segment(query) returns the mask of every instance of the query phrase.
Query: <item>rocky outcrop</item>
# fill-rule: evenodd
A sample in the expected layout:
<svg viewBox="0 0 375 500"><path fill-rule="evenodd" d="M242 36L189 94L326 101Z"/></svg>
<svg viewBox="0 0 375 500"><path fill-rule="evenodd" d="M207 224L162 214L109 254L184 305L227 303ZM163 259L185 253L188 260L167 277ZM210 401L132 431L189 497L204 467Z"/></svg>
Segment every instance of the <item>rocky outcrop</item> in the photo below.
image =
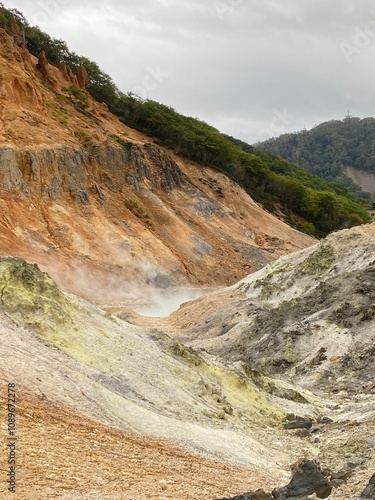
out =
<svg viewBox="0 0 375 500"><path fill-rule="evenodd" d="M87 90L86 89L89 83L89 76L84 66L82 64L78 67L77 72L77 74L76 75L79 87L83 90Z"/></svg>
<svg viewBox="0 0 375 500"><path fill-rule="evenodd" d="M59 64L59 69L64 79L71 83L75 87L79 88L84 91L86 91L88 85L90 80L87 72L85 68L82 64L78 67L76 74L72 69L67 63L64 62Z"/></svg>
<svg viewBox="0 0 375 500"><path fill-rule="evenodd" d="M305 495L310 495L315 493L317 497L323 499L329 497L332 491L332 487L327 479L323 474L319 466L313 461L305 459L299 464L291 480L287 486L277 489L272 492L274 498L281 500L289 498L298 498Z"/></svg>
<svg viewBox="0 0 375 500"><path fill-rule="evenodd" d="M24 47L26 45L25 34L23 29L18 25L13 16L11 17L10 26L10 33L13 38L16 45L20 47Z"/></svg>
<svg viewBox="0 0 375 500"><path fill-rule="evenodd" d="M304 498L310 495L315 494L317 498L328 498L333 490L331 485L316 462L306 459L298 464L290 482L287 486L273 490L272 494L268 493L263 490L259 490L235 496L230 499L226 498L220 500L267 500L278 499L280 500Z"/></svg>
<svg viewBox="0 0 375 500"><path fill-rule="evenodd" d="M4 29L0 28L0 54L5 55L8 59L13 58L17 61L20 62L22 58L21 57L20 50L15 43L13 38L10 36L8 34Z"/></svg>
<svg viewBox="0 0 375 500"><path fill-rule="evenodd" d="M18 164L16 157L16 152L12 149L7 149L0 150L0 163L2 168L0 170L0 183L1 189L6 191L19 190L27 190L27 186L23 184L23 176Z"/></svg>
<svg viewBox="0 0 375 500"><path fill-rule="evenodd" d="M48 74L48 63L45 52L43 50L40 55L36 66L37 70L39 70L44 77L46 77Z"/></svg>
<svg viewBox="0 0 375 500"><path fill-rule="evenodd" d="M81 63L75 74L70 66L66 62L61 62L58 67L64 79L68 81L73 87L79 88L84 91L86 91L88 85L90 80L89 76L85 68Z"/></svg>
<svg viewBox="0 0 375 500"><path fill-rule="evenodd" d="M162 188L167 191L182 185L183 177L181 170L175 161L154 145L148 145L143 148L136 145L126 148L97 144L88 149L74 149L67 147L51 150L32 150L20 151L9 148L0 149L0 163L2 167L0 174L0 190L6 191L28 197L32 196L42 197L45 201L52 200L56 201L59 197L67 195L86 205L90 201L90 191L103 200L103 187L113 191L120 191L126 185L131 186L135 190L139 190L142 182L148 180L154 188Z"/></svg>
<svg viewBox="0 0 375 500"><path fill-rule="evenodd" d="M288 376L288 380L308 389L325 388L336 391L372 391L372 373L375 365L374 356L373 332L375 316L375 264L374 260L375 240L373 234L367 234L357 227L331 235L314 247L279 260L277 264L270 264L258 275L251 275L236 287L239 294L238 298L233 294L216 306L215 314L201 317L198 325L191 329L191 336L209 339L210 353L221 356L227 360L243 361L245 369L258 385L277 395L264 376L279 379ZM227 326L225 345L222 341L220 325L225 322ZM373 226L369 226L369 232L373 233ZM189 313L186 308L184 312L188 317Z"/></svg>
<svg viewBox="0 0 375 500"><path fill-rule="evenodd" d="M9 257L0 259L0 302L2 309L13 317L21 320L39 332L45 329L49 331L58 331L65 325L72 323L72 315L75 311L75 307L61 291L47 274L40 271L39 267L35 264L31 265L20 259Z"/></svg>
<svg viewBox="0 0 375 500"><path fill-rule="evenodd" d="M4 56L8 60L13 59L18 62L23 62L25 70L31 73L35 72L35 65L32 61L32 57L30 53L27 49L24 42L24 35L23 30L15 31L9 35L4 29L0 28L0 55Z"/></svg>
<svg viewBox="0 0 375 500"><path fill-rule="evenodd" d="M375 499L375 475L374 473L370 480L368 485L367 486L363 491L361 494L360 498L365 500L366 499Z"/></svg>
<svg viewBox="0 0 375 500"><path fill-rule="evenodd" d="M74 73L70 66L66 63L62 62L64 63L60 63L59 68L60 71L64 79L71 83L73 86L78 87L78 84L77 77Z"/></svg>
<svg viewBox="0 0 375 500"><path fill-rule="evenodd" d="M182 186L183 178L183 174L182 172L172 157L167 154L161 149L156 147L152 144L146 144L145 149L151 161L156 164L160 166L160 170L161 176L158 175L159 179L155 179L164 190L169 191L174 187Z"/></svg>

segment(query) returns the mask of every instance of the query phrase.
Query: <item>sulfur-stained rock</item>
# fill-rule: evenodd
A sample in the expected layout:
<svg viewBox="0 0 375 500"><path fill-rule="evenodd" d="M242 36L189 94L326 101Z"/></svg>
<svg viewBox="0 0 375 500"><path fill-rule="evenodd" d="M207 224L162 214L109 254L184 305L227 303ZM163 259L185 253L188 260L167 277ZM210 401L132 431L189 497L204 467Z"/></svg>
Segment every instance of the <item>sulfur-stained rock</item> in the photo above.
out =
<svg viewBox="0 0 375 500"><path fill-rule="evenodd" d="M70 301L59 289L53 281L47 274L42 272L36 264L29 264L21 259L10 257L0 258L0 303L2 308L13 318L34 329L39 333L54 330L58 331L61 326L72 322L72 315L76 308Z"/></svg>

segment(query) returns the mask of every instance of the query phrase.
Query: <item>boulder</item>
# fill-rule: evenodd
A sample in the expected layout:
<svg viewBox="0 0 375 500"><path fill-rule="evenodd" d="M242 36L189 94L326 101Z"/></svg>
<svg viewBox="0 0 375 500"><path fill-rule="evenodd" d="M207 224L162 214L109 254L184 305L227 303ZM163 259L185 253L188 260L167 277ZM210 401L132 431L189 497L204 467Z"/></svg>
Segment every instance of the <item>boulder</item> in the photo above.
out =
<svg viewBox="0 0 375 500"><path fill-rule="evenodd" d="M374 473L369 482L369 483L362 493L361 492L360 498L367 499L375 499L375 475Z"/></svg>
<svg viewBox="0 0 375 500"><path fill-rule="evenodd" d="M284 428L288 430L295 429L309 429L312 427L312 423L313 422L305 420L307 421L292 421L285 424L284 423Z"/></svg>
<svg viewBox="0 0 375 500"><path fill-rule="evenodd" d="M322 472L319 466L313 460L304 459L297 467L296 471L295 471L291 480L287 486L277 489L272 492L274 498L296 498L315 493L318 498L326 498L331 494L332 486Z"/></svg>

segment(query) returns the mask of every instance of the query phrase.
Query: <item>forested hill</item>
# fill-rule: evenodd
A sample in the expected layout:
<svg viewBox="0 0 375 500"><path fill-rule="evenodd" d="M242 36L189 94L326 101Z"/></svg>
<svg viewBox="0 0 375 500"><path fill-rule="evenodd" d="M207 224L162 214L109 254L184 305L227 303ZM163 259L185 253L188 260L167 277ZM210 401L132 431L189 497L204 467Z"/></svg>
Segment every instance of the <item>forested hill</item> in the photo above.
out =
<svg viewBox="0 0 375 500"><path fill-rule="evenodd" d="M304 130L296 133L290 133L256 144L257 148L282 157L304 168L308 171L328 181L335 181L349 188L353 192L365 197L345 174L345 169L349 167L375 174L375 118L366 118L362 119L348 115L342 120L334 120L323 123L308 131Z"/></svg>
<svg viewBox="0 0 375 500"><path fill-rule="evenodd" d="M237 182L258 202L269 211L276 213L291 225L307 233L322 237L333 230L363 223L370 220L362 201L345 187L336 183L329 183L317 177L279 157L250 147L221 133L213 127L195 118L183 116L170 107L151 100L145 100L131 93L125 93L117 88L109 75L102 71L96 63L69 50L66 42L52 38L37 27L31 26L20 11L7 9L0 3L0 27L6 30L12 36L19 46L25 47L42 62L36 66L42 67L45 61L59 67L63 66L73 73L84 75L85 88L97 101L106 103L110 111L117 116L127 125L149 135L150 139L170 148L179 155L198 163L221 171ZM122 147L128 147L125 140ZM81 112L85 112L81 105Z"/></svg>

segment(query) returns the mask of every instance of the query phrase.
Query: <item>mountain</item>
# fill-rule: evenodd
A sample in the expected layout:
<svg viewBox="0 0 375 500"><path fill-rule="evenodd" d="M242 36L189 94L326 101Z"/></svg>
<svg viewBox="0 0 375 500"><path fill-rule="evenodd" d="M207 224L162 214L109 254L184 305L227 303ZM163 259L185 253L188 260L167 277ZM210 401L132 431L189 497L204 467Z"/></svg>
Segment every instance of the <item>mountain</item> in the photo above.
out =
<svg viewBox="0 0 375 500"><path fill-rule="evenodd" d="M0 251L2 255L19 256L39 263L65 288L96 302L130 299L143 305L148 301L154 288L161 290L171 287L229 284L280 255L308 245L313 241L262 209L245 191L225 175L177 156L171 151L156 144L153 139L126 126L110 113L105 105L96 102L72 76L68 79L65 71L43 62L43 71L37 69L38 61L23 47L18 47L11 36L1 30L1 141L0 150L1 226Z"/></svg>
<svg viewBox="0 0 375 500"><path fill-rule="evenodd" d="M348 115L342 120L332 120L321 124L308 131L304 130L296 133L284 134L277 138L273 138L257 144L258 148L273 154L279 155L291 162L304 168L308 171L328 181L334 181L344 186L357 195L367 199L375 194L375 118L362 119Z"/></svg>
<svg viewBox="0 0 375 500"><path fill-rule="evenodd" d="M226 175L244 188L253 199L294 227L306 233L321 237L334 230L370 221L369 216L359 199L352 195L345 187L325 182L313 175L308 175L303 168L297 167L278 157L253 149L249 151L211 126L197 119L181 115L170 107L150 100L144 100L131 93L126 94L117 88L109 76L101 70L95 62L71 52L64 41L54 39L36 27L31 26L21 13L15 10L10 11L0 6L0 24L12 37L17 45L38 58L38 70L48 85L55 85L54 78L49 74L53 65L68 81L68 96L76 110L88 118L87 103L81 89L86 90L96 101L102 103L126 125L152 137L153 142L168 147L171 153L204 167L210 167ZM68 112L62 105L63 95L58 106L54 103L53 115L68 128ZM74 134L88 147L93 144L93 138L83 129L77 129ZM127 149L126 140L120 136L116 140Z"/></svg>

